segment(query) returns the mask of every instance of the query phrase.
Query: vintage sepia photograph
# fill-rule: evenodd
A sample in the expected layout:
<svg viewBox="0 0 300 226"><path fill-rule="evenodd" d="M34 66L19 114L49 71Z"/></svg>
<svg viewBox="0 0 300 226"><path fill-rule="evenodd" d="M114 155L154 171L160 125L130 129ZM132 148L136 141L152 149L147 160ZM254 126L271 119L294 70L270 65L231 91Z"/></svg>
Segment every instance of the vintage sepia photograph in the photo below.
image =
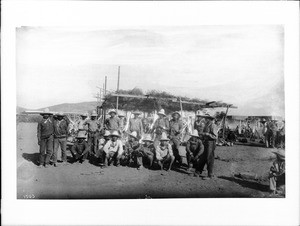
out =
<svg viewBox="0 0 300 226"><path fill-rule="evenodd" d="M20 26L16 28L16 85L17 95L16 105L17 199L148 199L181 198L285 198L285 133L284 26L279 25L221 25L109 27Z"/></svg>

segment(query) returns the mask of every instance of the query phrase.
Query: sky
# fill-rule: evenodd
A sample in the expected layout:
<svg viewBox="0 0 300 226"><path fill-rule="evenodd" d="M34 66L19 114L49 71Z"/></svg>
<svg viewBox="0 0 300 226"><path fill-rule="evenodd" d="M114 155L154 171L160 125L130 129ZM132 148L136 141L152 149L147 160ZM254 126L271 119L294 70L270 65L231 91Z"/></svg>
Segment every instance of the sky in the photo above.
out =
<svg viewBox="0 0 300 226"><path fill-rule="evenodd" d="M231 110L231 114L250 115L269 115L284 116L284 73L283 69L284 33L283 27L279 25L246 25L242 26L202 26L180 27L135 27L117 28L43 27L23 27L17 28L16 36L17 50L17 105L30 109L36 109L63 103L74 103L88 101L95 101L94 94L98 91L97 86L103 87L104 76L108 77L108 90L116 90L117 86L118 66L120 66L120 89L131 89L138 87L145 91L154 89L169 92L175 95L179 95L207 100L223 101L238 106L237 110Z"/></svg>

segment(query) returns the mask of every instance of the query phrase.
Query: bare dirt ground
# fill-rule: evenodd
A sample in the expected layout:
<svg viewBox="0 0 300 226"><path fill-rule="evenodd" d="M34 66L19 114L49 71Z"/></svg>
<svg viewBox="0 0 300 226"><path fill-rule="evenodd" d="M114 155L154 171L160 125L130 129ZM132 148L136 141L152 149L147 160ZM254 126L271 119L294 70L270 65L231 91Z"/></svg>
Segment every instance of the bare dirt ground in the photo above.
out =
<svg viewBox="0 0 300 226"><path fill-rule="evenodd" d="M187 174L185 167L179 168L175 166L170 172L144 169L140 171L134 168L113 166L103 169L87 161L82 164L78 163L64 165L60 164L59 167L37 168L38 152L38 148L36 134L37 123L18 123L17 128L17 198L21 199L25 198L46 199L67 199L71 198L82 199L111 198L195 198L199 197L203 198L224 197L269 197L268 184L268 172L274 158L273 150L261 147L241 145L236 145L232 147L217 147L215 157L215 179L206 181L199 177L194 177ZM235 173L246 173L257 174L259 180L249 180L241 179L231 176ZM180 154L185 155L185 151L183 146Z"/></svg>

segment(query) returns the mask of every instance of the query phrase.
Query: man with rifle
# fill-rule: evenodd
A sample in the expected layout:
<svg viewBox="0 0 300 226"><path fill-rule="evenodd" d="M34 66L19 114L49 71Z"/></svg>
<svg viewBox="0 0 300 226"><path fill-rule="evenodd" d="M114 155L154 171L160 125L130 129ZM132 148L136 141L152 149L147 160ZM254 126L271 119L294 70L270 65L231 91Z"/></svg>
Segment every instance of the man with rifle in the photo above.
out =
<svg viewBox="0 0 300 226"><path fill-rule="evenodd" d="M180 143L181 143L180 140L181 132L183 128L183 123L180 119L181 116L179 112L177 111L172 113L172 118L169 123L170 128L169 133L174 156L175 156L175 161L179 161L178 162L180 166L182 163L182 158L180 155L179 151Z"/></svg>

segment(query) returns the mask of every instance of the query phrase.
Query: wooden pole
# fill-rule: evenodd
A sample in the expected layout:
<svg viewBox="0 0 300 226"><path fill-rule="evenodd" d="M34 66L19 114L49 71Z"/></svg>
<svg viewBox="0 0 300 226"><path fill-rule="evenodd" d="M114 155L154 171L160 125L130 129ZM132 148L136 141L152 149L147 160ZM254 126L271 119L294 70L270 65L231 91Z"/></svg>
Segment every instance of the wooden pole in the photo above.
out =
<svg viewBox="0 0 300 226"><path fill-rule="evenodd" d="M104 96L106 96L107 84L107 76L105 76L104 92ZM105 123L106 115L106 110L104 107L103 111L104 117L103 118Z"/></svg>
<svg viewBox="0 0 300 226"><path fill-rule="evenodd" d="M227 105L227 107L225 115L223 121L223 127L222 131L223 129L222 133L223 131L222 136L225 141L224 135L225 137L225 123L228 111L229 107L229 105Z"/></svg>
<svg viewBox="0 0 300 226"><path fill-rule="evenodd" d="M120 65L118 68L118 74L117 89L117 94L119 92L119 88L120 76ZM117 96L116 108L117 114L118 112L118 106L119 100L119 96Z"/></svg>
<svg viewBox="0 0 300 226"><path fill-rule="evenodd" d="M181 118L183 115L183 110L181 96L180 99L180 104L181 114Z"/></svg>

